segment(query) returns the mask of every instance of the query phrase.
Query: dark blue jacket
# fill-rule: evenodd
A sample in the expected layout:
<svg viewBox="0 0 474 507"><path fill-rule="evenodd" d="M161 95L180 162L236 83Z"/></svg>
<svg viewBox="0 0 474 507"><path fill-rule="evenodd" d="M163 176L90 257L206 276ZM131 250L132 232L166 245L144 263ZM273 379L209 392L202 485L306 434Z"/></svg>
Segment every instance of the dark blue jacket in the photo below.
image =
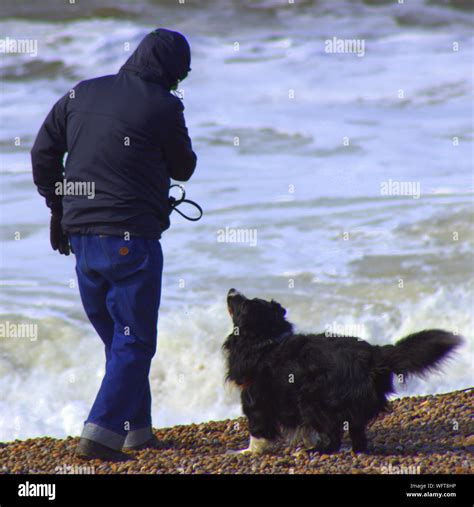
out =
<svg viewBox="0 0 474 507"><path fill-rule="evenodd" d="M185 38L180 33L159 29L146 36L118 73L81 82L55 104L41 127L31 152L34 182L52 210L63 214L62 227L66 233L129 235L158 239L162 232L169 227L169 206L168 202L170 178L187 182L196 167L196 159L184 120L182 102L169 92L190 71L190 48ZM68 192L77 181L87 185L95 192L80 196L81 190ZM65 179L70 186L56 185Z"/></svg>

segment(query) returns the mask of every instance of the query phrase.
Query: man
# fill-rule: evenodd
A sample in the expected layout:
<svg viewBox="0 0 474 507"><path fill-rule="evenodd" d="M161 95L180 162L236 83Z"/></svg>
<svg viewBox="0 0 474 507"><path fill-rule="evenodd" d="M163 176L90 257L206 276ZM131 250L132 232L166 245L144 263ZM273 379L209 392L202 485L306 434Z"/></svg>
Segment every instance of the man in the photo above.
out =
<svg viewBox="0 0 474 507"><path fill-rule="evenodd" d="M146 36L118 73L81 82L56 103L40 129L31 153L34 181L51 212L50 236L52 248L67 256L72 249L76 257L76 269L81 297L86 314L105 345L106 366L104 378L83 430L76 454L87 459L127 460L121 449L140 449L160 446L151 430L151 395L148 377L151 361L156 349L157 322L160 300L163 259L159 240L163 231L169 227L169 196L170 178L186 182L194 172L196 161L185 123L182 102L171 93L190 71L190 48L183 34L159 28Z"/></svg>

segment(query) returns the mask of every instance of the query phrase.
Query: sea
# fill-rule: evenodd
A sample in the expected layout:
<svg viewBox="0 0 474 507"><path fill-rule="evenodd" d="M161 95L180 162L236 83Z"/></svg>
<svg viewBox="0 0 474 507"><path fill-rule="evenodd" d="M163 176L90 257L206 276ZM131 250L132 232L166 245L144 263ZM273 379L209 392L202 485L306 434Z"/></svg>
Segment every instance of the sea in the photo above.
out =
<svg viewBox="0 0 474 507"><path fill-rule="evenodd" d="M188 197L202 205L205 214L199 222L188 222L176 213L162 239L165 260L157 352L152 364L153 423L156 428L240 416L239 392L225 384L225 361L220 347L232 328L226 305L226 293L232 286L250 297L274 299L286 307L297 332L353 333L373 344L390 344L410 333L429 328L442 328L464 335L464 344L439 372L398 384L397 397L448 392L473 386L473 242L473 2L466 0L211 0L63 1L1 0L0 41L30 40L29 52L0 51L0 222L0 442L39 436L79 435L104 373L103 347L82 310L76 279L74 256L59 256L49 245L49 213L33 184L29 151L40 125L55 101L80 80L117 72L146 33L160 26L185 33L192 48L192 70L178 91L185 105L185 117L198 159L196 173L185 186Z"/></svg>

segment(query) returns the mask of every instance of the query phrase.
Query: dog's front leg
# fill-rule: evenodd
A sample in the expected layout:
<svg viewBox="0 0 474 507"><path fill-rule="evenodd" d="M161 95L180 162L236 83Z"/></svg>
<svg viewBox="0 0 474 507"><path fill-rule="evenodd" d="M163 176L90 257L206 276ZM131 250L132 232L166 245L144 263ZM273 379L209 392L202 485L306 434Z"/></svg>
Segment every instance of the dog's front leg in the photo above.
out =
<svg viewBox="0 0 474 507"><path fill-rule="evenodd" d="M244 414L247 416L250 435L250 439L249 446L245 449L238 452L240 453L257 455L261 454L270 448L277 435L277 431L275 422L271 408L264 396L256 389L252 386L244 390L241 397Z"/></svg>

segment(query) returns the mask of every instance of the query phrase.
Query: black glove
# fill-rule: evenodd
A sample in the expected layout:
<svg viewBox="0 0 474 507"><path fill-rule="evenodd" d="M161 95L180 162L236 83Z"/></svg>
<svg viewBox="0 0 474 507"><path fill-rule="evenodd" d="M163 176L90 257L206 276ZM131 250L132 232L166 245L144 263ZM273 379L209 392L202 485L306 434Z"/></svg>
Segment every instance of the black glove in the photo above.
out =
<svg viewBox="0 0 474 507"><path fill-rule="evenodd" d="M62 213L55 212L53 211L51 216L50 227L50 240L53 250L58 250L60 254L69 255L71 250L69 245L69 241L67 235L63 231L61 225Z"/></svg>

